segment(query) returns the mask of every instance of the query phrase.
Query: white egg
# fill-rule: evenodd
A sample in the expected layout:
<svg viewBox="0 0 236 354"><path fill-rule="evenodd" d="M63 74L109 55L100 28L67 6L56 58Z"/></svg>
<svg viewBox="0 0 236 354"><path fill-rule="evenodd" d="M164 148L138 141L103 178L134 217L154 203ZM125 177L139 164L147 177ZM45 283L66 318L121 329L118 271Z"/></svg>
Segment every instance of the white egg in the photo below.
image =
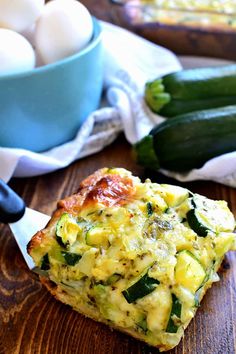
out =
<svg viewBox="0 0 236 354"><path fill-rule="evenodd" d="M92 37L93 31L93 24L91 16L85 6L75 0L53 0L46 4L42 13L36 25L35 40L36 49L45 64L54 62L69 56L78 52L86 46Z"/></svg>
<svg viewBox="0 0 236 354"><path fill-rule="evenodd" d="M0 27L14 30L18 32L23 31L28 28L35 22L40 15L43 9L45 0L0 0Z"/></svg>
<svg viewBox="0 0 236 354"><path fill-rule="evenodd" d="M33 69L35 65L35 54L33 49L30 43L21 35L11 30L0 28L0 75L26 71L26 70Z"/></svg>

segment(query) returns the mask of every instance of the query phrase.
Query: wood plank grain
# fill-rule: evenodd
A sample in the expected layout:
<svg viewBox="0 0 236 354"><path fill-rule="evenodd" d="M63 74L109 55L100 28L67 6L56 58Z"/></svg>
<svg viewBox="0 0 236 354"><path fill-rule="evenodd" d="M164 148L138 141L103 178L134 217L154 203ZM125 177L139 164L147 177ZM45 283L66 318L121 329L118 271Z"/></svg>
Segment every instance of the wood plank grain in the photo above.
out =
<svg viewBox="0 0 236 354"><path fill-rule="evenodd" d="M36 275L28 270L14 239L7 226L0 226L0 336L0 354L37 353L54 354L157 354L157 350L149 347L142 343L116 331L112 331L103 324L99 324L78 314L69 307L58 302L41 286ZM235 353L236 309L236 254L232 252L227 255L221 275L221 282L214 284L205 297L197 314L187 330L184 338L178 347L168 353L170 354L231 354ZM55 207L57 200L76 191L81 180L96 169L106 166L119 166L129 169L143 179L148 176L157 182L173 183L177 185L177 182L158 174L145 171L135 164L131 156L131 149L122 136L113 144L100 153L72 164L69 168L63 169L54 173L35 178L21 179L12 180L10 184L26 201L29 206L47 213L51 213ZM192 182L184 185L196 192L201 193L211 198L228 200L231 208L236 214L236 190L210 182Z"/></svg>

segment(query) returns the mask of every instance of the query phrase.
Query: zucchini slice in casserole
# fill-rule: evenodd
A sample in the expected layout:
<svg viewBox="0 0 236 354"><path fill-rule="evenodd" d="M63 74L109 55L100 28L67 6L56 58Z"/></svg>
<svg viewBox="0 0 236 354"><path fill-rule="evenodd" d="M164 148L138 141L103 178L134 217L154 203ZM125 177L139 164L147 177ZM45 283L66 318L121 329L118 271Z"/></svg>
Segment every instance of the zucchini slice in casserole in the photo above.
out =
<svg viewBox="0 0 236 354"><path fill-rule="evenodd" d="M82 314L120 330L163 351L171 349L178 344L187 326L194 315L206 290L218 279L217 271L226 252L231 249L236 249L235 218L224 201L213 201L199 195L190 193L187 189L170 185L152 183L149 179L143 183L126 170L119 168L103 168L81 182L78 193L58 202L58 206L46 228L36 234L29 243L28 250L36 265L41 268L45 275L40 277L41 281L57 299L69 305Z"/></svg>

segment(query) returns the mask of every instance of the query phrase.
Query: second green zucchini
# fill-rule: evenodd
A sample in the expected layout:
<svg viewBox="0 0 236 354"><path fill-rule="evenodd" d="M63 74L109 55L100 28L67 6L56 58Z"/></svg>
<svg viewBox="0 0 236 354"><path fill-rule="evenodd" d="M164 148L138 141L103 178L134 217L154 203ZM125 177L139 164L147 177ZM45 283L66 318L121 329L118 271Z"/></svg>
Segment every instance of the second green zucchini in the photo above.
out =
<svg viewBox="0 0 236 354"><path fill-rule="evenodd" d="M162 123L152 130L149 135L144 138L135 145L135 149L137 157L137 161L144 166L153 169L157 169L162 168L174 171L187 171L196 168L202 167L205 162L217 156L236 150L236 106L229 106L227 107L190 113L173 118Z"/></svg>

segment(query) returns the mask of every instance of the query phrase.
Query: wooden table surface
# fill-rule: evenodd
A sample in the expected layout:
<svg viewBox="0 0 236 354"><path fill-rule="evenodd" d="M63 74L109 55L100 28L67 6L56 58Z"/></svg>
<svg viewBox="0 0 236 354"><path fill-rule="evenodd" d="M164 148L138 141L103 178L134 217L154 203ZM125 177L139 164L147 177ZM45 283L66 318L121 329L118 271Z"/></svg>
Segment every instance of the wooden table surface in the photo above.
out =
<svg viewBox="0 0 236 354"><path fill-rule="evenodd" d="M37 276L28 270L20 251L8 227L0 224L0 354L26 353L63 354L154 354L158 352L142 343L116 331L111 331L106 326L85 318L66 306L56 301L39 282ZM168 353L173 354L232 354L236 352L236 253L231 252L227 254L220 276L221 281L213 285L206 295L198 312L186 331L185 336L177 348ZM76 191L79 183L82 179L99 168L106 166L110 167L115 166L127 168L143 179L148 176L154 181L161 183L178 183L161 175L145 171L134 163L131 154L131 148L122 135L115 142L100 153L76 162L67 168L41 177L18 179L11 180L10 184L25 201L27 206L49 214L54 210L57 200ZM211 198L227 200L232 211L236 214L236 190L211 182L198 182L181 184L194 191ZM104 1L92 1L84 1L98 17L109 20L109 14Z"/></svg>

